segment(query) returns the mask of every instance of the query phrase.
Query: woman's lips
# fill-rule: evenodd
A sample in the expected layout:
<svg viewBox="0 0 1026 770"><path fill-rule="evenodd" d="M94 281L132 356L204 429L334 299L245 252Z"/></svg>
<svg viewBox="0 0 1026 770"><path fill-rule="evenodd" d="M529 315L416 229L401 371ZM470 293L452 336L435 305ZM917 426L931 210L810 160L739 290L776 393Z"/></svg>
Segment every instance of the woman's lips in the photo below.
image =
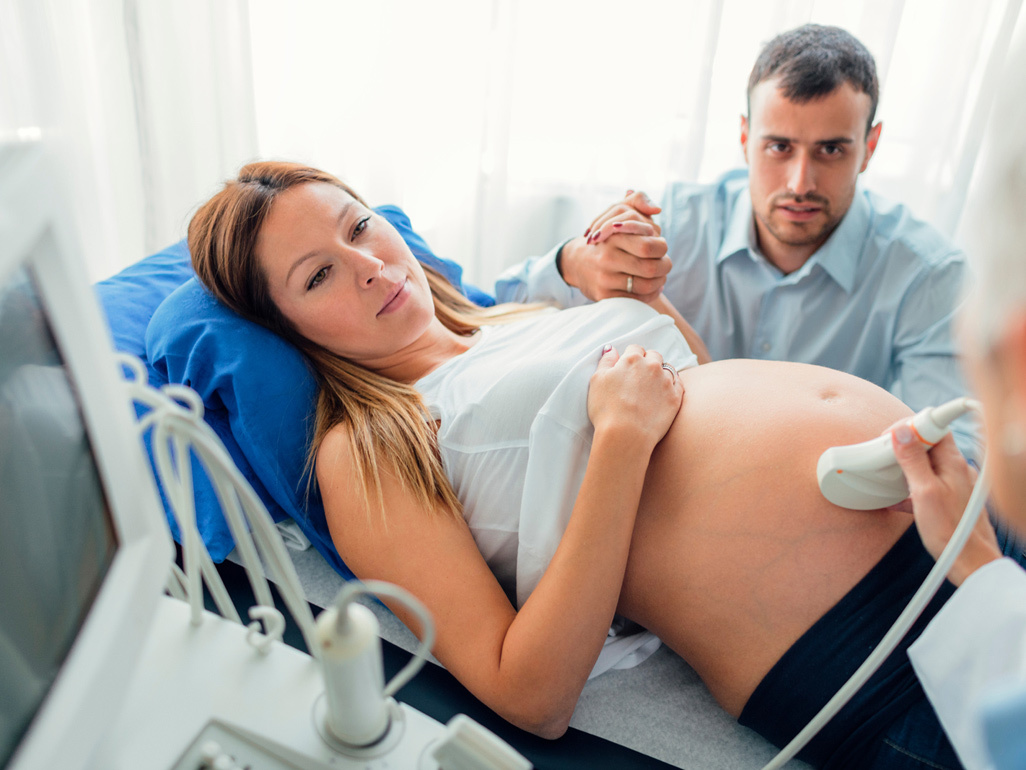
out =
<svg viewBox="0 0 1026 770"><path fill-rule="evenodd" d="M399 309L405 302L409 295L408 279L404 278L401 282L398 283L388 297L377 315L380 316L391 313Z"/></svg>

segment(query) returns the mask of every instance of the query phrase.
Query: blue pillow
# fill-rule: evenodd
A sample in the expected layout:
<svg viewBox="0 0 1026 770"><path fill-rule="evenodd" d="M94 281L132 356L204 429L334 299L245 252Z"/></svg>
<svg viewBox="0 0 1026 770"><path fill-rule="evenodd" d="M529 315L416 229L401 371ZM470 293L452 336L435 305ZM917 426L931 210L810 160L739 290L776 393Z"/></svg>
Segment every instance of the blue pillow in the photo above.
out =
<svg viewBox="0 0 1026 770"><path fill-rule="evenodd" d="M161 302L175 289L194 275L188 250L185 240L126 268L114 276L95 284L94 288L101 305L105 312L111 329L115 349L126 352L146 361L144 340L146 329L154 312Z"/></svg>
<svg viewBox="0 0 1026 770"><path fill-rule="evenodd" d="M138 263L96 286L110 322L116 347L140 356L146 362L151 383L157 386L170 382L186 384L196 390L204 401L206 418L276 521L293 518L320 553L344 576L351 575L333 548L320 499L314 490L307 496L306 453L313 428L316 387L302 355L271 332L236 315L214 299L195 278L184 241ZM412 227L408 218L397 206L384 206L374 209L395 227L421 262L438 270L470 299L486 307L495 303L491 296L462 282L462 267L436 256ZM214 561L222 561L235 545L209 482L194 462L197 523ZM171 522L176 540L181 537Z"/></svg>

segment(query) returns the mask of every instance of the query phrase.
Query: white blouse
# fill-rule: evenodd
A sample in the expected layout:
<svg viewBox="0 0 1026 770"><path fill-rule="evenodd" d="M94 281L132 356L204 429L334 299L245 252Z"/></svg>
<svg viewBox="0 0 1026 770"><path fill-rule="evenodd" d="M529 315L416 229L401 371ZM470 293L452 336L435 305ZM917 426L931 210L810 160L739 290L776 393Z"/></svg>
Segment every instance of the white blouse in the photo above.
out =
<svg viewBox="0 0 1026 770"><path fill-rule="evenodd" d="M440 421L438 440L443 466L464 508L464 515L480 551L501 585L518 607L522 606L544 573L566 528L587 464L594 429L587 415L587 391L604 345L610 343L621 353L631 342L661 353L667 363L679 368L697 365L697 359L670 318L630 298L617 298L566 310L547 312L527 320L482 328L477 345L448 361L416 383L435 419ZM648 632L626 635L612 632L591 676L610 668L634 666L658 648L658 640Z"/></svg>

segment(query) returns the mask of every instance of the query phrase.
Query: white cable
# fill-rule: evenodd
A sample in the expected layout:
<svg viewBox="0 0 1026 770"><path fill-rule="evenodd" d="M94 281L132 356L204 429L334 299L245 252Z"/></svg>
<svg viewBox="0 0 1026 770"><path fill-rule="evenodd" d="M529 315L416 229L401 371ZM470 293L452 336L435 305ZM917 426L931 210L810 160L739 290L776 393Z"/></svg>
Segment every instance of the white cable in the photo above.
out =
<svg viewBox="0 0 1026 770"><path fill-rule="evenodd" d="M352 580L342 587L336 597L333 605L337 611L337 623L336 632L340 634L344 633L348 605L360 595L368 595L391 598L399 601L415 614L421 625L421 635L420 642L411 659L392 679L385 687L383 693L385 697L390 697L415 676L423 666L434 644L436 632L432 617L424 605L412 594L396 585L382 581L372 580L362 581Z"/></svg>
<svg viewBox="0 0 1026 770"><path fill-rule="evenodd" d="M153 428L152 443L154 464L181 533L185 574L177 578L179 589L184 588L196 619L201 617L202 601L201 577L205 580L219 609L226 618L241 622L198 532L195 514L190 455L195 453L210 479L238 548L259 606L251 609L251 618L264 624L264 637L280 639L283 620L274 605L261 563L261 557L300 629L309 649L316 655L313 632L314 621L294 566L265 506L238 470L221 441L203 419L203 403L193 389L178 385L167 385L159 391L148 385L146 369L138 359L122 354L118 359L129 371L126 380L131 399L150 409L136 423L140 435Z"/></svg>
<svg viewBox="0 0 1026 770"><path fill-rule="evenodd" d="M892 626L863 663L803 729L762 769L777 770L792 758L837 714L880 667L897 646L939 589L969 537L983 509L988 490L987 462L986 457L959 523L943 551L917 591ZM972 399L965 399L966 406L978 413L982 411L980 403Z"/></svg>

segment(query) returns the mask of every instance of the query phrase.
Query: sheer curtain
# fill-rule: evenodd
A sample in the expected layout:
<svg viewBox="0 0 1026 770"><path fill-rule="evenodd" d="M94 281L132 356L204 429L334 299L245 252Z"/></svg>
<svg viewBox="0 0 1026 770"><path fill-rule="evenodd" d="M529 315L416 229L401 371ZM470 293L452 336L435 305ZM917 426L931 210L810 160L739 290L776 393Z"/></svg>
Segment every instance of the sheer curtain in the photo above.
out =
<svg viewBox="0 0 1026 770"><path fill-rule="evenodd" d="M174 0L0 0L0 141L42 140L51 147L91 278L100 279L183 236L190 210L241 163L257 154L246 0Z"/></svg>
<svg viewBox="0 0 1026 770"><path fill-rule="evenodd" d="M881 75L883 139L864 181L881 193L904 201L949 234L957 229L987 112L1014 27L1023 36L1022 0L967 3L956 0L642 0L629 6L612 0L375 0L175 0L0 0L0 139L45 137L56 149L92 276L97 279L181 237L193 208L243 163L256 157L296 158L335 171L376 203L399 203L438 252L463 262L471 279L487 288L503 267L582 231L593 215L632 187L657 195L673 179L708 181L742 162L737 139L748 72L760 46L778 32L808 21L842 25L862 39L876 56Z"/></svg>
<svg viewBox="0 0 1026 770"><path fill-rule="evenodd" d="M955 233L992 94L1021 5L1021 0L966 3L959 0L853 0L847 3L795 0L647 0L629 5L608 0L584 3L555 0L441 0L437 2L304 0L284 6L272 0L249 0L258 145L261 155L302 160L328 168L354 185L374 203L399 203L436 250L463 263L472 279L487 287L502 268L583 230L593 215L629 188L643 188L656 197L668 182L679 179L708 181L743 162L737 137L748 74L760 46L779 32L809 21L846 27L866 44L877 60L883 90L877 117L885 123L880 147L863 181L878 192L901 201L949 234Z"/></svg>

